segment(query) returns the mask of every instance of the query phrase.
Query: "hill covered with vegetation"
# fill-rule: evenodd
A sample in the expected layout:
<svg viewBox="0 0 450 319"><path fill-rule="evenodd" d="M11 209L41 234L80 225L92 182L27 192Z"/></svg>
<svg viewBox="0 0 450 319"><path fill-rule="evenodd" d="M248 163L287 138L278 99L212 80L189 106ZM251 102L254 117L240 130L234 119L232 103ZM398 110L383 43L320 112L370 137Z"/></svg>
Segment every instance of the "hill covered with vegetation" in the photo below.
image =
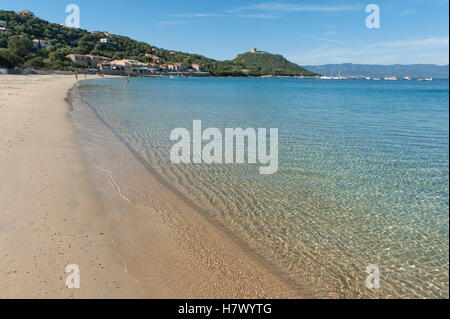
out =
<svg viewBox="0 0 450 319"><path fill-rule="evenodd" d="M240 65L244 68L249 70L248 74L257 75L263 75L267 74L276 75L283 75L306 76L312 76L317 75L289 61L280 55L274 54L270 54L266 52L250 52L238 55L232 62L236 65Z"/></svg>
<svg viewBox="0 0 450 319"><path fill-rule="evenodd" d="M245 53L232 61L219 61L199 55L162 49L147 43L134 40L124 36L108 34L110 43L104 43L99 40L106 37L104 32L89 32L83 29L71 28L43 20L37 17L26 15L19 15L14 12L0 10L0 19L6 22L7 26L0 39L0 66L9 68L13 68L18 66L46 68L56 70L72 70L85 67L66 58L71 53L99 55L115 59L133 59L148 63L153 61L149 54L158 56L160 64L182 63L187 66L194 64L199 64L202 70L218 76L262 75L266 74L283 75L314 75L278 55L264 54L256 54L252 57ZM32 39L38 39L48 41L53 47L33 48Z"/></svg>

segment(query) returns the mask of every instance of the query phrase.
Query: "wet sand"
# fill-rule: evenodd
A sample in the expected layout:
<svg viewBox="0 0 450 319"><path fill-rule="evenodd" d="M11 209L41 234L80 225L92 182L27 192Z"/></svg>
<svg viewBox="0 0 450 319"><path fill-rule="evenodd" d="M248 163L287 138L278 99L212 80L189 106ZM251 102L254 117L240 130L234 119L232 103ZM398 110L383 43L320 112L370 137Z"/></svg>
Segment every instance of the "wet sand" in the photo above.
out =
<svg viewBox="0 0 450 319"><path fill-rule="evenodd" d="M0 76L0 182L0 282L0 298L293 298L300 298L301 287L293 287L259 257L214 222L159 181L99 120L87 107L78 109L75 102L73 114L65 100L68 90L76 83L73 76ZM67 264L79 264L81 275L81 289L67 289L65 285L65 268Z"/></svg>

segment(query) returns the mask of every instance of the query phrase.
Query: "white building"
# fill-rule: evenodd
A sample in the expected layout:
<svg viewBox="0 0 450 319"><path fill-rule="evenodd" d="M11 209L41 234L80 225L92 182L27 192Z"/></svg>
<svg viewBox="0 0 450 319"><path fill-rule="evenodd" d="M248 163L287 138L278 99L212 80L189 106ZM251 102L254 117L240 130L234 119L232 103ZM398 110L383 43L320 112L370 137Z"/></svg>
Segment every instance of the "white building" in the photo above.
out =
<svg viewBox="0 0 450 319"><path fill-rule="evenodd" d="M0 38L3 34L5 30L6 32L6 28L7 24L6 21L0 20Z"/></svg>
<svg viewBox="0 0 450 319"><path fill-rule="evenodd" d="M101 69L104 74L111 74L132 75L146 75L152 72L147 64L136 60L126 59L121 60L115 60L105 63L101 63Z"/></svg>
<svg viewBox="0 0 450 319"><path fill-rule="evenodd" d="M31 42L33 42L33 47L36 49L43 48L52 47L54 46L47 41L39 39L35 39Z"/></svg>
<svg viewBox="0 0 450 319"><path fill-rule="evenodd" d="M75 62L80 63L86 64L88 67L93 68L97 68L98 65L104 63L111 61L111 59L106 57L100 56L91 55L79 54L70 54L65 57Z"/></svg>

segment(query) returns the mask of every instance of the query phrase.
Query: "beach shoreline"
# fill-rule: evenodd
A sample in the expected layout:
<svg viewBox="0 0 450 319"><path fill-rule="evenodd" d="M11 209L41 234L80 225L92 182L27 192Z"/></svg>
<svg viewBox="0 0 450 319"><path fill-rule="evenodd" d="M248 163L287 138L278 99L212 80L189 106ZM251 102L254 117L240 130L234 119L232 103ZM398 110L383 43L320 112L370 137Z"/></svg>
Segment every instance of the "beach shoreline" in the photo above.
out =
<svg viewBox="0 0 450 319"><path fill-rule="evenodd" d="M106 155L94 163L95 152L109 152L108 145L102 150L94 143L83 148L83 134L90 134L77 119L77 108L73 115L65 100L76 82L75 76L7 76L0 77L1 95L5 97L0 104L0 125L2 132L0 160L0 178L5 186L0 189L1 210L0 215L0 252L2 256L0 268L0 298L300 298L301 294L259 258L237 243L223 231L157 182L120 143L115 144L115 154L122 156L105 162ZM152 195L152 207L139 207L125 196L127 189L117 188L128 177L113 169L115 164L125 162L141 171L146 180L141 182ZM65 284L65 267L69 264L79 265L81 277L81 289L66 289ZM83 116L96 122L85 109ZM105 129L102 134L113 134Z"/></svg>
<svg viewBox="0 0 450 319"><path fill-rule="evenodd" d="M1 106L0 113L1 140L2 150L0 154L0 178L2 185L0 192L1 211L0 216L0 286L0 298L142 298L142 291L124 272L121 260L110 240L105 236L107 229L101 215L101 208L88 181L87 174L68 116L68 108L64 100L68 90L76 83L75 76L19 76L9 75L0 77ZM77 264L80 269L81 289L67 289L65 282L68 275L65 271L68 264Z"/></svg>

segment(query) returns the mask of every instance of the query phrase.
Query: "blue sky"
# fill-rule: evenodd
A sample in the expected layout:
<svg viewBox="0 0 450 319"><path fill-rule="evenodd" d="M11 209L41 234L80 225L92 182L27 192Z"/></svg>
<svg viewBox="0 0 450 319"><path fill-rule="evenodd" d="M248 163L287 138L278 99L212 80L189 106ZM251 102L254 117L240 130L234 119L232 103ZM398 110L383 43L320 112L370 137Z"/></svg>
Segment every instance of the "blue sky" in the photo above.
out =
<svg viewBox="0 0 450 319"><path fill-rule="evenodd" d="M64 8L71 3L78 4L81 12L81 27L90 31L103 30L137 39L160 47L205 55L219 60L232 59L239 53L246 52L253 47L269 52L282 54L292 61L301 65L335 63L405 64L422 63L449 64L449 5L448 0L411 0L365 1L355 0L313 1L229 0L225 1L207 0L132 0L123 1L107 0L0 0L0 9L15 10L29 9L41 18L57 23L64 23L67 15ZM370 3L378 4L381 12L381 24L379 29L368 29L365 24L366 15L365 8Z"/></svg>

